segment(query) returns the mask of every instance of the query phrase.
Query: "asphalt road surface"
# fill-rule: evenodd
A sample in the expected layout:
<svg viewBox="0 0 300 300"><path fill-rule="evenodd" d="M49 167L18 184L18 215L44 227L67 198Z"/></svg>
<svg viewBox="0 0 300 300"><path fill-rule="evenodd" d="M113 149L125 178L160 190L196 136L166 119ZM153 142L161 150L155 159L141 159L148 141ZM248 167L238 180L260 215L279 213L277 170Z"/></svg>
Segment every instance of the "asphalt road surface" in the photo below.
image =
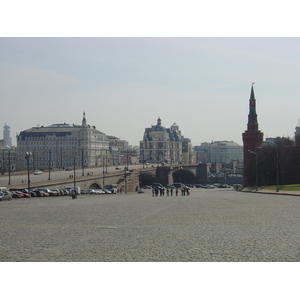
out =
<svg viewBox="0 0 300 300"><path fill-rule="evenodd" d="M50 180L65 179L74 174L74 170L69 171L63 170L58 170L54 171L50 171ZM36 182L45 181L49 180L49 170L44 170L41 175L34 175L32 170L30 172L30 182ZM10 181L11 185L17 184L21 184L23 179L24 182L28 180L28 176L25 170L22 175L14 174L16 173L11 173ZM103 174L103 167L96 167L92 168L84 168L84 174L93 172L94 175L99 174ZM8 181L9 183L9 178L8 173L4 173L6 174L0 176L0 186L9 188ZM83 171L82 172L82 168L76 168L75 171L76 176L81 176ZM129 165L129 170L134 169L141 168L143 165ZM107 169L108 172L112 172L115 171L116 166L108 166ZM118 166L123 170L124 170L124 166ZM105 170L106 173L106 167Z"/></svg>

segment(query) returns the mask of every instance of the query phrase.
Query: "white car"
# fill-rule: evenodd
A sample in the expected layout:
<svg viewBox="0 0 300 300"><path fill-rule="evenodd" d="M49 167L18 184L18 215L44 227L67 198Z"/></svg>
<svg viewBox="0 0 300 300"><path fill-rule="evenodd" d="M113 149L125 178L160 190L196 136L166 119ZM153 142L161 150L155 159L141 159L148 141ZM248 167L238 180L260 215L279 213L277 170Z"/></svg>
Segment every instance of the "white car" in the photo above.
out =
<svg viewBox="0 0 300 300"><path fill-rule="evenodd" d="M34 175L41 175L42 173L43 172L39 170L35 170L37 171L34 171Z"/></svg>
<svg viewBox="0 0 300 300"><path fill-rule="evenodd" d="M94 190L96 194L104 194L106 193L102 190L100 189L96 189Z"/></svg>
<svg viewBox="0 0 300 300"><path fill-rule="evenodd" d="M10 200L9 201L13 198L12 197L11 193L7 192L0 192L0 201L6 200Z"/></svg>

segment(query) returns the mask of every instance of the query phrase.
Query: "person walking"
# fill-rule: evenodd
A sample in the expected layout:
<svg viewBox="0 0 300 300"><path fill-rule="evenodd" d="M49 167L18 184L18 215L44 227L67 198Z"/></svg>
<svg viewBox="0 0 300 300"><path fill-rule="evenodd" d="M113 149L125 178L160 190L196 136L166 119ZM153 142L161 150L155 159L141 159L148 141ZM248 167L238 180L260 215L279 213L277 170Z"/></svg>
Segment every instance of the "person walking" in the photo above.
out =
<svg viewBox="0 0 300 300"><path fill-rule="evenodd" d="M76 190L73 190L72 193L72 199L76 199L77 197L77 195Z"/></svg>
<svg viewBox="0 0 300 300"><path fill-rule="evenodd" d="M173 189L171 187L170 192L171 196L173 196Z"/></svg>
<svg viewBox="0 0 300 300"><path fill-rule="evenodd" d="M178 188L176 188L176 196L178 196Z"/></svg>

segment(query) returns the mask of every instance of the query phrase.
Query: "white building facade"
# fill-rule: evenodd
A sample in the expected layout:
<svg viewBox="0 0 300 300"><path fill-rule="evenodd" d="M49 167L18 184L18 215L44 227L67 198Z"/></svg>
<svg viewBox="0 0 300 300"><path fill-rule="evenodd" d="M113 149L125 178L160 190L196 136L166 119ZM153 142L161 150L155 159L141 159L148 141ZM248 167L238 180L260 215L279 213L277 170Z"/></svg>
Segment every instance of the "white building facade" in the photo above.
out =
<svg viewBox="0 0 300 300"><path fill-rule="evenodd" d="M239 145L236 143L232 141L216 141L209 144L208 144L207 148L208 154L208 161L212 163L229 163L233 160L243 161L243 146Z"/></svg>
<svg viewBox="0 0 300 300"><path fill-rule="evenodd" d="M63 168L75 166L82 166L86 167L102 165L107 162L110 152L108 137L103 133L97 130L95 126L87 125L85 113L83 113L82 125L55 124L45 127L35 127L21 132L17 137L17 149L21 165L27 163L23 159L27 151L32 154L30 158L31 163L34 169L48 168L49 164L52 168Z"/></svg>

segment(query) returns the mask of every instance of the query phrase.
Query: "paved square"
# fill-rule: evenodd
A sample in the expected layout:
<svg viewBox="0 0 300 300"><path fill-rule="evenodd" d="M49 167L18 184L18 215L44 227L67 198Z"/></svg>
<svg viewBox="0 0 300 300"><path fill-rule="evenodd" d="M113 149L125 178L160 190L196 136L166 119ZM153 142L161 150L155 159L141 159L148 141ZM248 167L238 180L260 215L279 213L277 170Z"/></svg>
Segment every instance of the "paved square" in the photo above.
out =
<svg viewBox="0 0 300 300"><path fill-rule="evenodd" d="M153 197L149 189L143 194L101 195L80 195L76 200L66 197L33 198L0 202L0 261L23 261L32 262L53 261L116 262L135 261L139 262L152 261L210 262L217 261L231 262L278 261L289 261L298 262L300 258L300 197L245 193L228 190L211 190L191 189L191 196Z"/></svg>

